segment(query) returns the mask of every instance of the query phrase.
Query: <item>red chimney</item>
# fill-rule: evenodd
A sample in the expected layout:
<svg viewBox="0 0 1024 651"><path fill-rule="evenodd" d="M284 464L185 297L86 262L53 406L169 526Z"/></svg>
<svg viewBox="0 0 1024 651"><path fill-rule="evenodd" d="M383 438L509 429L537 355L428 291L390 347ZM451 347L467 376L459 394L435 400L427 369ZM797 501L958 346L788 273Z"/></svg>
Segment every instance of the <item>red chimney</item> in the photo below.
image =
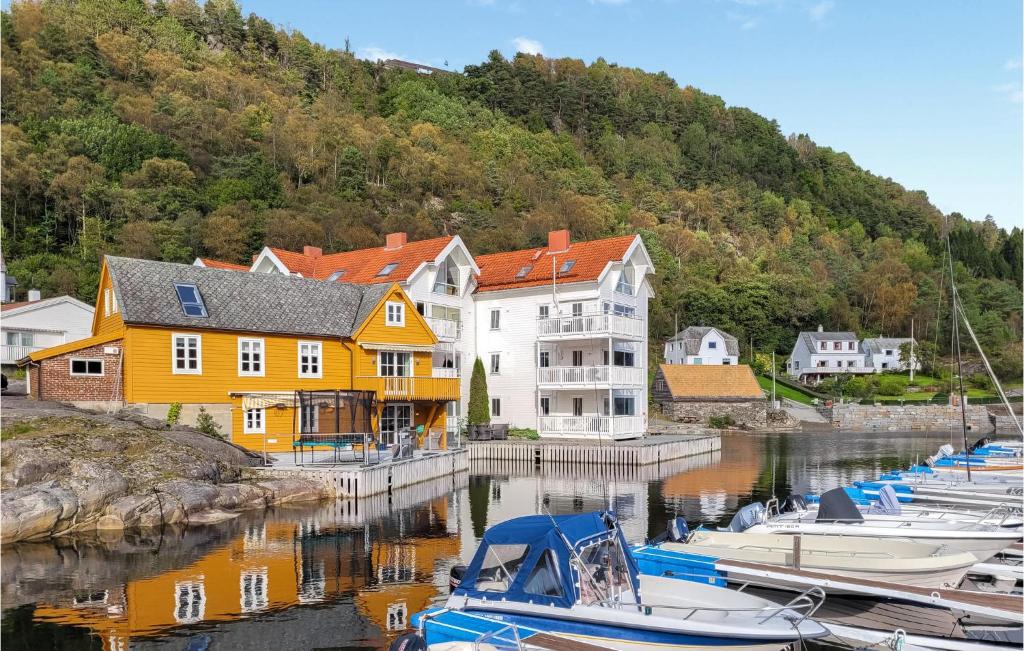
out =
<svg viewBox="0 0 1024 651"><path fill-rule="evenodd" d="M318 258L322 256L322 248L318 247L307 245L303 247L303 254L308 257L314 258Z"/></svg>
<svg viewBox="0 0 1024 651"><path fill-rule="evenodd" d="M390 233L386 235L386 239L385 250L392 250L402 248L407 242L407 233L403 232L399 232L397 233Z"/></svg>
<svg viewBox="0 0 1024 651"><path fill-rule="evenodd" d="M570 234L568 230L561 230L557 231L551 231L548 235L548 245L549 253L555 253L568 250L570 242Z"/></svg>

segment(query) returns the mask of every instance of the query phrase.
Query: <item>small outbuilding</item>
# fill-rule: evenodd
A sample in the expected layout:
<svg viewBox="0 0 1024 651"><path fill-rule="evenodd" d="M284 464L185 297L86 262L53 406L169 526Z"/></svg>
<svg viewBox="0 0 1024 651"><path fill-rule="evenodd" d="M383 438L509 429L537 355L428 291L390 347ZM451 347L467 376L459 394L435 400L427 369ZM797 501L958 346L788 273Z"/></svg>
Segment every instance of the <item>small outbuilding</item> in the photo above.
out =
<svg viewBox="0 0 1024 651"><path fill-rule="evenodd" d="M730 418L735 425L758 427L767 425L768 402L749 365L678 365L662 364L656 373L652 391L653 400L661 406L663 414L673 420L686 423L708 423L711 418Z"/></svg>

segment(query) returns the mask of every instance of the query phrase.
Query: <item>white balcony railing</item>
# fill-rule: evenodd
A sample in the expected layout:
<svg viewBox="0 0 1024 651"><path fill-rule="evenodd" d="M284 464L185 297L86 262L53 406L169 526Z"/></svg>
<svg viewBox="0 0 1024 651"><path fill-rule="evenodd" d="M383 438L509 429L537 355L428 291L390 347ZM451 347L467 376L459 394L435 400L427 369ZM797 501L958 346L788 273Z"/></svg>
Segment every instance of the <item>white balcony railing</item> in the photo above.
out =
<svg viewBox="0 0 1024 651"><path fill-rule="evenodd" d="M570 437L595 437L604 436L616 438L631 436L643 435L646 430L646 418L642 416L608 416L588 415L582 416L551 415L539 417L539 434L544 435Z"/></svg>
<svg viewBox="0 0 1024 651"><path fill-rule="evenodd" d="M35 351L42 350L43 347L39 346L15 345L0 345L0 363L5 364L15 364L18 360L23 358Z"/></svg>
<svg viewBox="0 0 1024 651"><path fill-rule="evenodd" d="M868 366L848 366L838 367L830 365L831 366L817 366L805 367L798 370L796 374L819 374L824 373L831 374L854 373L874 373L876 368Z"/></svg>
<svg viewBox="0 0 1024 651"><path fill-rule="evenodd" d="M432 367L432 377L439 378L456 378L460 377L459 369L447 367Z"/></svg>
<svg viewBox="0 0 1024 651"><path fill-rule="evenodd" d="M612 314L594 314L590 315L554 317L538 320L538 338L546 339L580 338L598 336L611 336L623 338L643 339L646 334L646 325L643 319Z"/></svg>
<svg viewBox="0 0 1024 651"><path fill-rule="evenodd" d="M458 321L434 317L425 317L426 321L440 341L453 341L459 338L462 324Z"/></svg>
<svg viewBox="0 0 1024 651"><path fill-rule="evenodd" d="M538 384L550 388L557 388L561 387L570 388L599 385L612 386L641 386L644 381L644 373L642 368L636 367L614 366L594 366L582 367L543 367L538 369Z"/></svg>

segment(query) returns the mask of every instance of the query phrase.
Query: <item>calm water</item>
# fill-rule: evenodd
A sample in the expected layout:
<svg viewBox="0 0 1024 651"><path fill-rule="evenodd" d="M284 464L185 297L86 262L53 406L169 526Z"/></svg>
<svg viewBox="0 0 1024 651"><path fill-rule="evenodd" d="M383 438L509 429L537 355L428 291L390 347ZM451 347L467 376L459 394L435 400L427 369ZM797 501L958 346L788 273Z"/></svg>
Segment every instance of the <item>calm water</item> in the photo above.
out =
<svg viewBox="0 0 1024 651"><path fill-rule="evenodd" d="M474 467L469 477L417 485L386 499L277 510L271 513L245 516L217 526L101 540L96 538L4 547L2 551L2 645L5 651L55 649L317 649L384 648L404 629L409 616L446 592L449 567L469 560L485 527L515 516L537 513L544 507L556 514L595 510L613 503L633 543L661 532L669 518L683 514L691 524L726 524L738 505L792 492L817 493L925 457L949 438L945 434L730 435L724 438L721 453L673 462L660 467L619 471L487 464Z"/></svg>

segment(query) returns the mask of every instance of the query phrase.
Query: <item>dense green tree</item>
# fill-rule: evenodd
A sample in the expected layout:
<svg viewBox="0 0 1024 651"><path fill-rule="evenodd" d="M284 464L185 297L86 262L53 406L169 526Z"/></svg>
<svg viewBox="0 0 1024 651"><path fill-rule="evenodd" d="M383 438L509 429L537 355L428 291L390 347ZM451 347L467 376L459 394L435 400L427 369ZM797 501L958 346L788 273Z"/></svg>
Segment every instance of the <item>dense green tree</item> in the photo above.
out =
<svg viewBox="0 0 1024 651"><path fill-rule="evenodd" d="M484 365L480 358L475 358L471 378L467 417L469 426L490 424L490 406Z"/></svg>

